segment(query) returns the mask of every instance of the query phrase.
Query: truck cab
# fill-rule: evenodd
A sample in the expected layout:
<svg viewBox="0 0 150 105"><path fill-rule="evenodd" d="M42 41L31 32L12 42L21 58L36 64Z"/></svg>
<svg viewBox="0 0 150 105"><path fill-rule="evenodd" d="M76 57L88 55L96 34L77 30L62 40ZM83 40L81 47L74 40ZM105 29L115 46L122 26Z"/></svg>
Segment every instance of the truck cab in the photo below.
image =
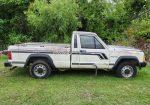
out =
<svg viewBox="0 0 150 105"><path fill-rule="evenodd" d="M71 67L74 68L87 68L87 69L91 68L95 68L95 64L97 67L97 68L101 68L105 69L106 67L108 70L109 66L109 50L107 46L95 33L89 32L73 32L72 41L71 50L72 48L71 55Z"/></svg>

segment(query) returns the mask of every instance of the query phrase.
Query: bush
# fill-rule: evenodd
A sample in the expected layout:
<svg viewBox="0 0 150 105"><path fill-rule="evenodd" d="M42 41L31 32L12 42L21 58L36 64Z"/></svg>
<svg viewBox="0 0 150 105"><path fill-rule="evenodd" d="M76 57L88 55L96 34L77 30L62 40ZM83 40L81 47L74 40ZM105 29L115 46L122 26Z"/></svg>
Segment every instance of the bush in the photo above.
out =
<svg viewBox="0 0 150 105"><path fill-rule="evenodd" d="M9 36L8 43L11 44L15 44L24 42L28 42L31 41L31 36L24 35L22 34L18 34L14 32L10 33Z"/></svg>
<svg viewBox="0 0 150 105"><path fill-rule="evenodd" d="M76 4L75 0L63 0L63 2L60 0L52 0L49 2L47 2L47 0L40 1L36 0L35 2L30 5L28 11L26 11L26 15L30 26L32 30L32 36L34 36L34 40L36 41L40 41L63 42L68 42L68 37L70 40L72 32L72 31L77 30L77 28L81 25L79 21L77 15L76 17L78 5Z"/></svg>

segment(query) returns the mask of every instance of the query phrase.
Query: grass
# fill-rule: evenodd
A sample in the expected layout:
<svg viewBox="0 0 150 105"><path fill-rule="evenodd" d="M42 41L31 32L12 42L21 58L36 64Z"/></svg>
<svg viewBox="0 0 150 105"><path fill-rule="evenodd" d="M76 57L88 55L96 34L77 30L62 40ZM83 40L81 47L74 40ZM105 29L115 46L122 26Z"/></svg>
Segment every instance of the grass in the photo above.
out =
<svg viewBox="0 0 150 105"><path fill-rule="evenodd" d="M149 105L150 103L150 67L142 68L144 69L140 70L136 78L130 79L123 79L114 77L111 73L105 72L99 72L97 77L94 76L94 72L92 71L71 71L59 72L55 73L50 77L47 79L34 79L29 77L25 69L19 68L12 70L7 69L3 67L3 63L6 57L2 57L0 63L0 105L21 105L19 104L26 105L113 105Z"/></svg>

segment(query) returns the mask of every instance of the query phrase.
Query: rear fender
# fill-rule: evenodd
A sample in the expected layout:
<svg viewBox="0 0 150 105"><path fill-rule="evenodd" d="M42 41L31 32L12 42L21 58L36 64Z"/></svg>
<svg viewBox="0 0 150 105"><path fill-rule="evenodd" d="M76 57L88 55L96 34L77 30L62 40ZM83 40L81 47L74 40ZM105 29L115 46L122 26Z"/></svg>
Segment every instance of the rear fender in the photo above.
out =
<svg viewBox="0 0 150 105"><path fill-rule="evenodd" d="M56 68L51 57L49 55L45 54L33 54L29 55L24 66L25 67L29 66L29 65L33 59L33 62L35 60L42 59L46 60L53 70L56 70Z"/></svg>

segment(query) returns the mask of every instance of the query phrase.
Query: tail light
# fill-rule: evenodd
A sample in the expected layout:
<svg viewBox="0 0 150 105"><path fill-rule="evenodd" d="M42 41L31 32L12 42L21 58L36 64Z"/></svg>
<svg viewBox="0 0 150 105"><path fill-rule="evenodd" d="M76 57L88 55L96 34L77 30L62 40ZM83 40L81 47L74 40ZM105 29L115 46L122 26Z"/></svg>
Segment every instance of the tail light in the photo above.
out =
<svg viewBox="0 0 150 105"><path fill-rule="evenodd" d="M11 60L12 60L12 52L10 51L8 51L7 54L8 59Z"/></svg>

